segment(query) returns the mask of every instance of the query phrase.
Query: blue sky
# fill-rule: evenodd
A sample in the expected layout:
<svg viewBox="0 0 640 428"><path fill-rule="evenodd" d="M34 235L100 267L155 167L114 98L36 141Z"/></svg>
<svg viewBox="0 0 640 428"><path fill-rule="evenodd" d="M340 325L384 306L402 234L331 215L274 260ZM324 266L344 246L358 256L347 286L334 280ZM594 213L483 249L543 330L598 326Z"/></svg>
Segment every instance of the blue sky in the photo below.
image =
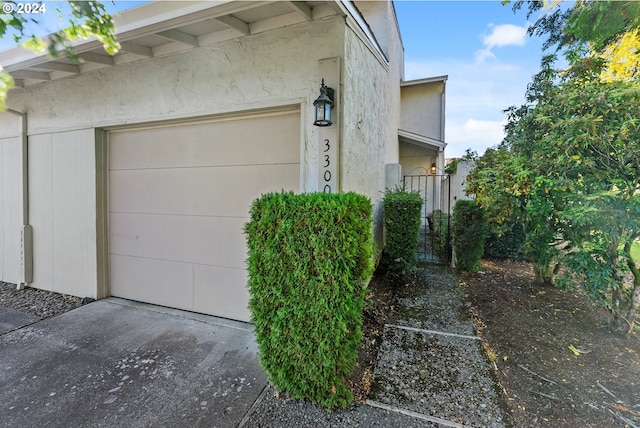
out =
<svg viewBox="0 0 640 428"><path fill-rule="evenodd" d="M468 147L482 154L487 147L499 144L503 136L503 110L512 105L522 105L527 85L538 70L542 53L542 39L526 36L527 21L525 10L514 14L510 6L502 6L501 1L416 1L402 0L394 2L405 49L405 79L410 80L448 74L446 104L446 120L445 139L448 144L445 153L447 158L462 156Z"/></svg>

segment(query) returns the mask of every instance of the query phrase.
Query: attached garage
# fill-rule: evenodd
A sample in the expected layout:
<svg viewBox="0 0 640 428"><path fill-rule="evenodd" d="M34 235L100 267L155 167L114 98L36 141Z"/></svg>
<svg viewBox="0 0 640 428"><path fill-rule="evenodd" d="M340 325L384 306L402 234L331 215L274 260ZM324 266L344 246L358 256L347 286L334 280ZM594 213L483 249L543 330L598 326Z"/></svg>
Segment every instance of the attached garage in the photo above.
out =
<svg viewBox="0 0 640 428"><path fill-rule="evenodd" d="M248 221L251 202L262 193L283 190L300 191L300 109L216 118L191 122L110 130L109 135L109 262L111 295L244 321L249 321L245 240L242 227Z"/></svg>
<svg viewBox="0 0 640 428"><path fill-rule="evenodd" d="M116 17L117 38L122 47L116 55L108 55L99 41L91 38L73 45L82 62L16 48L0 51L0 63L16 80L5 102L13 113L0 112L0 280L95 300L114 296L245 321L249 320L244 225L249 220L250 203L263 193L282 190L307 192L330 191L352 191L368 196L374 205L374 235L377 257L383 249L382 197L385 189L399 185L399 130L436 139L430 132L402 120L401 95L416 88L402 89L403 52L392 3L342 0L287 2L230 1L206 2L147 2ZM333 90L332 126L314 126L315 105L322 83ZM416 112L434 112L417 102L417 92L408 111L417 124L433 124Z"/></svg>

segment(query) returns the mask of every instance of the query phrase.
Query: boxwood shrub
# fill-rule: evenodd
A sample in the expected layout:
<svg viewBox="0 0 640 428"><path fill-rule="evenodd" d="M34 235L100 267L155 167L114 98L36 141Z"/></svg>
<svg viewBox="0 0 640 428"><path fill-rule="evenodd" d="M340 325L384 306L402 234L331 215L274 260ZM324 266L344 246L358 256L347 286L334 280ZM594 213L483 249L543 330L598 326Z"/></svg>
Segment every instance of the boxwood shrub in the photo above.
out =
<svg viewBox="0 0 640 428"><path fill-rule="evenodd" d="M421 221L422 198L417 191L406 191L402 189L396 189L386 193L383 201L384 205L384 218L386 245L382 260L383 264L395 273L406 274L415 270L417 265L417 254Z"/></svg>
<svg viewBox="0 0 640 428"><path fill-rule="evenodd" d="M484 212L483 208L477 204L472 200L458 200L454 207L452 224L453 244L458 268L467 271L478 271L480 264L480 260L484 253L484 247L487 231Z"/></svg>
<svg viewBox="0 0 640 428"><path fill-rule="evenodd" d="M269 381L279 390L295 398L308 399L330 408L347 406L354 398L345 385L346 378L352 371L357 361L357 351L361 337L362 316L367 282L373 273L372 242L372 205L367 197L353 193L325 194L268 193L254 201L245 230L248 246L249 304L262 366L268 374Z"/></svg>

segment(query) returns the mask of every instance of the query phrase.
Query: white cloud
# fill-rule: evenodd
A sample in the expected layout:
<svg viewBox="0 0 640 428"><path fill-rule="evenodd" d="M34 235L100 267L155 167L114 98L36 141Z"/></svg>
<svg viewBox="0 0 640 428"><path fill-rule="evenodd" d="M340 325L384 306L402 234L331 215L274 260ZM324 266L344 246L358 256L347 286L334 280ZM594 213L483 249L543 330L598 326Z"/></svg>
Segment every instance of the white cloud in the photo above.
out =
<svg viewBox="0 0 640 428"><path fill-rule="evenodd" d="M492 49L484 49L477 51L475 54L475 58L476 62L480 63L484 62L484 60L491 58L491 59L495 58L495 54L490 50Z"/></svg>
<svg viewBox="0 0 640 428"><path fill-rule="evenodd" d="M515 46L524 46L527 38L527 26L521 26L510 24L504 24L502 25L492 26L492 30L490 34L483 36L483 41L484 49L478 50L475 54L476 62L482 62L488 58L495 58L493 51L494 47Z"/></svg>
<svg viewBox="0 0 640 428"><path fill-rule="evenodd" d="M483 41L484 45L488 48L508 46L511 45L520 46L524 46L526 42L526 38L527 26L520 26L509 24L502 25L494 26L491 34L484 36Z"/></svg>

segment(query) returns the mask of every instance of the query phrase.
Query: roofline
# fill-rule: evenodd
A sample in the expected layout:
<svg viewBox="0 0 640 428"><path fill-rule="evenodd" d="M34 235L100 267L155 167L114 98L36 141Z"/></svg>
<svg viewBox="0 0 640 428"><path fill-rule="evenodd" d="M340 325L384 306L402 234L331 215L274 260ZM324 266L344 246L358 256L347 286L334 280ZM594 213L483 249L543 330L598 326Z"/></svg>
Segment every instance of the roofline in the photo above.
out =
<svg viewBox="0 0 640 428"><path fill-rule="evenodd" d="M402 139L407 140L407 142L421 146L429 146L437 148L439 151L443 151L447 145L446 142L422 135L411 132L406 130L398 129L398 136Z"/></svg>
<svg viewBox="0 0 640 428"><path fill-rule="evenodd" d="M259 1L241 1L224 0L220 1L182 1L176 2L154 1L117 13L113 15L116 31L117 40L121 43L152 31L160 31L200 20L205 16L211 18L236 12L263 3ZM16 68L27 67L49 59L47 52L41 53L36 53L21 46L17 46L0 52L0 62L6 71L12 71ZM77 53L81 53L103 45L94 37L89 39L76 41L71 44ZM43 40L47 40L50 36L45 36Z"/></svg>
<svg viewBox="0 0 640 428"><path fill-rule="evenodd" d="M389 60L382 49L368 23L355 4L350 0L332 0L342 5L344 9L350 15L361 30L377 54L388 64Z"/></svg>
<svg viewBox="0 0 640 428"><path fill-rule="evenodd" d="M209 19L215 19L249 9L273 3L273 1L251 0L210 0L206 1L190 0L175 2L169 2L157 0L117 13L113 15L117 40L123 45L123 51L128 52L125 43L147 35L171 30L181 26ZM361 39L383 67L389 68L389 61L368 24L352 0L324 0L322 3L339 16L343 17L347 26ZM6 72L13 73L54 61L47 53L37 53L18 46L0 52L0 63ZM102 44L94 36L86 40L80 40L72 43L74 51L79 55L102 48ZM16 79L16 86L23 86L21 79ZM50 73L47 79L32 78L38 80L52 80ZM75 74L80 73L57 69L60 71ZM314 19L307 14L307 19ZM128 46L135 47L130 42Z"/></svg>
<svg viewBox="0 0 640 428"><path fill-rule="evenodd" d="M448 79L448 75L443 75L441 76L437 76L433 77L414 80L407 81L403 81L400 83L401 87L404 86L408 86L424 84L439 82L445 83Z"/></svg>
<svg viewBox="0 0 640 428"><path fill-rule="evenodd" d="M154 1L113 14L117 40L121 43L149 33L167 30L201 20L215 18L270 3L258 0L222 0L212 1L185 0L176 2ZM21 68L34 66L49 60L48 53L36 53L20 46L0 51L0 61L5 71L10 72ZM381 48L367 24L350 0L325 0L325 4L332 5L335 12L346 16L350 16L369 42L374 50L386 60ZM76 53L82 53L103 46L94 36L89 39L76 41L72 45Z"/></svg>
<svg viewBox="0 0 640 428"><path fill-rule="evenodd" d="M393 13L393 16L397 32L399 36L400 43L402 50L402 52L405 52L405 49L403 40L402 35L397 17L397 14L395 6L394 0L391 0L391 4Z"/></svg>

